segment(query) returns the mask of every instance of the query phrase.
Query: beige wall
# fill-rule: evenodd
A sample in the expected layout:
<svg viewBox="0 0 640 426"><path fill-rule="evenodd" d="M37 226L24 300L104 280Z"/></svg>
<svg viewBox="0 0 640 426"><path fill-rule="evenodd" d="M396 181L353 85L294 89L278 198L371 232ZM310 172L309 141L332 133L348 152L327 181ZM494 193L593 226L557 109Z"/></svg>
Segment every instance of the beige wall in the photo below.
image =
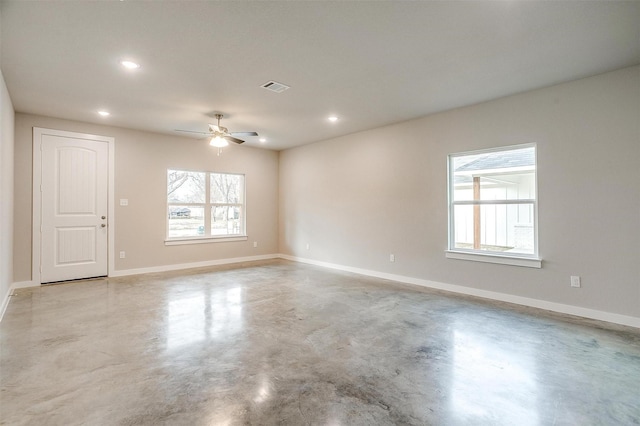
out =
<svg viewBox="0 0 640 426"><path fill-rule="evenodd" d="M0 305L5 301L13 280L13 214L14 156L14 109L1 72L0 73Z"/></svg>
<svg viewBox="0 0 640 426"><path fill-rule="evenodd" d="M115 227L115 251L126 251L126 259L115 259L116 271L277 253L278 181L278 152L244 146L230 146L219 156L205 141L185 138L17 113L15 119L15 233L20 236L14 242L14 281L27 281L31 279L32 129L38 127L115 137L115 218L111 218L110 224ZM168 168L240 173L246 174L248 241L170 246L164 246L166 219L166 172ZM129 205L121 208L118 201L122 198L128 199ZM253 247L253 241L258 241L258 248Z"/></svg>
<svg viewBox="0 0 640 426"><path fill-rule="evenodd" d="M640 66L609 73L281 152L244 147L230 147L219 157L203 141L17 113L15 117L15 174L7 173L7 127L10 98L2 91L2 182L15 177L13 266L15 282L31 280L31 221L32 127L40 127L110 136L116 139L115 197L129 199L129 207L117 207L111 222L116 228L115 251L126 250L127 259L115 259L116 271L274 253L280 252L309 259L627 315L640 318L640 119ZM447 231L446 158L448 153L533 142L538 145L539 241L543 269L534 269L446 259ZM165 175L167 167L242 173L247 174L248 224L249 241L164 247L165 211ZM2 186L3 238L10 230L5 225L11 198ZM569 275L581 275L583 287L575 290L569 286ZM5 272L12 256L3 252L1 261ZM396 263L389 263L389 253L396 255Z"/></svg>
<svg viewBox="0 0 640 426"><path fill-rule="evenodd" d="M614 72L454 110L398 124L284 151L280 154L280 251L285 254L352 267L457 285L636 317L640 315L640 66ZM447 244L447 195L446 162L448 153L535 142L538 150L539 248L544 268L537 269L482 263L444 258ZM583 288L576 289L569 287L570 275L581 275ZM389 253L395 253L396 263L389 263Z"/></svg>

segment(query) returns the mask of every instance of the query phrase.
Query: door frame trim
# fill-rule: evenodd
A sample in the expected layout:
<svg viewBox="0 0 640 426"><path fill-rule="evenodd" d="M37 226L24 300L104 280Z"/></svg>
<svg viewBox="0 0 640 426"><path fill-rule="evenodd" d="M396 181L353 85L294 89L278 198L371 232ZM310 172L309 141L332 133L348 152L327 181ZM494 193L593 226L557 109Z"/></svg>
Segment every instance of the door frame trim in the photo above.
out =
<svg viewBox="0 0 640 426"><path fill-rule="evenodd" d="M108 167L107 196L108 210L107 265L108 276L113 275L115 264L115 219L114 189L115 179L115 138L112 137L34 127L32 144L33 154L32 197L32 281L35 285L41 285L41 239L42 203L41 199L42 163L42 153L41 148L43 135L49 135L103 142L108 144Z"/></svg>

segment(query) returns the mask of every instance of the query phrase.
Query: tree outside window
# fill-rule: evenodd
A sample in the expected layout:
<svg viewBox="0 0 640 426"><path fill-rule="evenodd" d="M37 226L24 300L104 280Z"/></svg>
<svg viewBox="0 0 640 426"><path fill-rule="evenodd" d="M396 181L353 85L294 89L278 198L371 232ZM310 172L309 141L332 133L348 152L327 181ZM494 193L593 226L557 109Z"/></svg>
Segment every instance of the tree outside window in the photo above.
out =
<svg viewBox="0 0 640 426"><path fill-rule="evenodd" d="M245 175L221 173L185 171L168 169L167 174L167 239L187 239L245 235Z"/></svg>

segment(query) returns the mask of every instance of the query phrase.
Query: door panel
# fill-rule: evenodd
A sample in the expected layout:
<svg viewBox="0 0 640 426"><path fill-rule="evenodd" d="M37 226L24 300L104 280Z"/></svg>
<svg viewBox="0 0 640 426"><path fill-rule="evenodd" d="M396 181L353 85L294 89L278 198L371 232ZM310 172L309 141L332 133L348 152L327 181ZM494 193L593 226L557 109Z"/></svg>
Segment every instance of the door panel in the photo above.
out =
<svg viewBox="0 0 640 426"><path fill-rule="evenodd" d="M75 264L96 262L96 244L97 240L96 231L96 227L70 227L66 228L56 228L56 240L53 247L57 248L55 265Z"/></svg>
<svg viewBox="0 0 640 426"><path fill-rule="evenodd" d="M42 160L41 277L43 283L108 275L107 248L108 242L107 225L108 143L86 139L43 134L41 142Z"/></svg>

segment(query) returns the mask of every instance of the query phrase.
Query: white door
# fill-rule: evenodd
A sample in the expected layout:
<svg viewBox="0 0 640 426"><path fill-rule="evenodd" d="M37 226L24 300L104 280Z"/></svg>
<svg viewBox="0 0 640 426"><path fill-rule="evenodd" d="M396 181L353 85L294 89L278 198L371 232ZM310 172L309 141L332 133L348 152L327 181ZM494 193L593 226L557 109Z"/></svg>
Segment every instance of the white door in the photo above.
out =
<svg viewBox="0 0 640 426"><path fill-rule="evenodd" d="M102 276L106 276L108 272L108 234L107 230L108 194L108 173L109 147L107 142L83 138L81 134L74 138L71 134L59 135L42 133L40 141L41 155L41 225L40 264L41 268L40 281L44 283Z"/></svg>

